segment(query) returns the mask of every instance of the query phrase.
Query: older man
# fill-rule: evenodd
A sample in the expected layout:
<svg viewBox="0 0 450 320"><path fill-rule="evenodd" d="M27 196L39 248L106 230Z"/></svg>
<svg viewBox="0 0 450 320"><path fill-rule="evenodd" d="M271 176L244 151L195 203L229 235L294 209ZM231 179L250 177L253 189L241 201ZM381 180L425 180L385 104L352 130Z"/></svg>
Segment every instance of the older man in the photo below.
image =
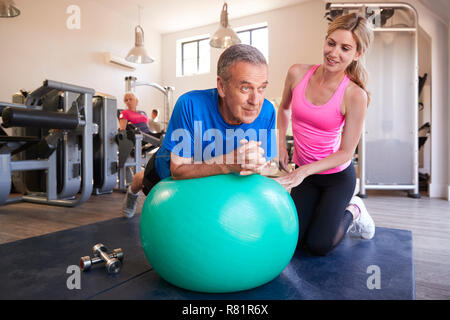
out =
<svg viewBox="0 0 450 320"><path fill-rule="evenodd" d="M275 114L273 105L264 98L268 80L268 68L264 56L254 47L241 44L226 49L219 58L217 69L217 88L193 91L183 94L178 100L174 108L163 143L155 156L150 159L144 172L140 172L135 175L124 200L123 210L126 217L131 217L135 214L138 192L141 190L147 195L151 188L162 179L170 176L174 179L188 179L235 172L243 175L257 173L276 155Z"/></svg>

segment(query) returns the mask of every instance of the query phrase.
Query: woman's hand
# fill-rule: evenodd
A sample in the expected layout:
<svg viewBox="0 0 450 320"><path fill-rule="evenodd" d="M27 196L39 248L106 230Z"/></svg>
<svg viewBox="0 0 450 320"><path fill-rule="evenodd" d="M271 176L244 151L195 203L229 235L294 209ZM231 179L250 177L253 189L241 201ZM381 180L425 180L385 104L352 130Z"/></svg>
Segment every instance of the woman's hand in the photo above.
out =
<svg viewBox="0 0 450 320"><path fill-rule="evenodd" d="M280 169L288 173L290 172L289 163L289 155L287 150L285 146L280 145L279 152L279 163Z"/></svg>
<svg viewBox="0 0 450 320"><path fill-rule="evenodd" d="M303 181L308 175L305 170L304 167L300 167L283 176L278 178L274 178L274 180L281 184L284 188L288 190L301 184Z"/></svg>

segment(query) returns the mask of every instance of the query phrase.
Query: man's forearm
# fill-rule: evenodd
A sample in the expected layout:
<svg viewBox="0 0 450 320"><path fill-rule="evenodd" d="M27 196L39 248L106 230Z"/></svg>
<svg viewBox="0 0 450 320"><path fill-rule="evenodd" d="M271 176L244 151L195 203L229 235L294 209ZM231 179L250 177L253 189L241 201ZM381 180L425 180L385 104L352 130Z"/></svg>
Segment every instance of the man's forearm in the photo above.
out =
<svg viewBox="0 0 450 320"><path fill-rule="evenodd" d="M226 174L231 172L225 164L209 164L204 163L200 164L185 164L178 167L172 174L172 178L176 180L188 179L205 177L209 176L222 174Z"/></svg>
<svg viewBox="0 0 450 320"><path fill-rule="evenodd" d="M195 163L193 158L184 158L171 153L170 167L173 179L184 179L197 178L234 172L244 174L248 174L251 172L259 173L260 167L267 162L263 155L265 150L260 147L261 142L253 141L248 142L248 141L244 139L240 141L242 145L237 149L227 154L217 156L199 163Z"/></svg>
<svg viewBox="0 0 450 320"><path fill-rule="evenodd" d="M206 162L200 163L189 163L183 164L178 166L172 170L172 178L176 180L198 178L221 174L227 174L234 171L239 171L239 165L231 163L231 165L225 161L227 160L225 155L214 158Z"/></svg>

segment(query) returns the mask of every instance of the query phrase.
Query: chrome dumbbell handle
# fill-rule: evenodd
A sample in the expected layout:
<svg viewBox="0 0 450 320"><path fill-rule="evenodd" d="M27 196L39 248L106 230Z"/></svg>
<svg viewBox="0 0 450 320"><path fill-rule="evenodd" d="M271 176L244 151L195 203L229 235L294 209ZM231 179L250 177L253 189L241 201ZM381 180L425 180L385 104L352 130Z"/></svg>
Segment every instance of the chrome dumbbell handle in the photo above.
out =
<svg viewBox="0 0 450 320"><path fill-rule="evenodd" d="M121 262L123 261L124 253L123 255L123 250L120 248L116 248L118 249L114 249L112 253L110 255L111 258L116 258Z"/></svg>
<svg viewBox="0 0 450 320"><path fill-rule="evenodd" d="M115 249L110 253L105 255L109 258L104 260L105 254L100 256L100 252L105 253L104 251L100 250L101 246L99 247L94 247L94 257L85 256L80 259L80 268L82 271L86 271L90 269L92 265L100 263L106 262L106 268L109 273L116 273L120 271L120 266L124 256L123 252L121 248ZM119 262L115 261L119 260Z"/></svg>
<svg viewBox="0 0 450 320"><path fill-rule="evenodd" d="M93 252L95 256L100 257L104 262L105 260L105 267L108 273L111 274L115 274L120 272L121 264L121 262L116 258L110 258L106 248L103 244L99 243L93 247Z"/></svg>
<svg viewBox="0 0 450 320"><path fill-rule="evenodd" d="M80 258L80 269L83 271L88 271L91 267L93 265L100 263L104 262L103 261L102 259L98 257L94 257L92 258L89 256L85 256Z"/></svg>

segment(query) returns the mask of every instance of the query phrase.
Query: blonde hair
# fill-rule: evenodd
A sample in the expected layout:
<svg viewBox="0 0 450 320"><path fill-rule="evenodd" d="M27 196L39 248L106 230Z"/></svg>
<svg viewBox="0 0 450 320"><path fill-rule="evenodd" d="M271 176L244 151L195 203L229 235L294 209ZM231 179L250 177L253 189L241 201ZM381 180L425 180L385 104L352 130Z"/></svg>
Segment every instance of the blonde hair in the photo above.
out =
<svg viewBox="0 0 450 320"><path fill-rule="evenodd" d="M124 100L127 95L131 95L134 96L138 101L139 99L135 93L131 91L127 91L126 93L125 91L124 97L123 95Z"/></svg>
<svg viewBox="0 0 450 320"><path fill-rule="evenodd" d="M335 19L329 26L327 32L327 37L337 30L346 30L351 32L355 41L357 46L356 51L362 55L367 52L373 39L373 31L367 19L358 13L350 13L352 14L343 15ZM366 87L368 80L368 75L366 70L360 59L358 59L350 64L345 71L348 77L366 92L368 97L368 105L370 101L370 94Z"/></svg>

